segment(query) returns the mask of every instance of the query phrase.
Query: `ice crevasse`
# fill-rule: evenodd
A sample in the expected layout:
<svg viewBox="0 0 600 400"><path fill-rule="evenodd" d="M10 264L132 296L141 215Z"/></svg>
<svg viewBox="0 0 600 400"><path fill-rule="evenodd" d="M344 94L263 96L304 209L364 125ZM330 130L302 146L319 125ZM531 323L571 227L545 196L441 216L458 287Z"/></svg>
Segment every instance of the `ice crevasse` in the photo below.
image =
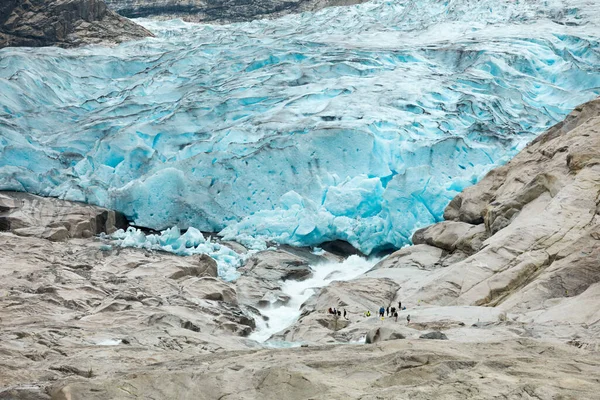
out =
<svg viewBox="0 0 600 400"><path fill-rule="evenodd" d="M447 0L405 1L380 1L269 20L220 26L141 20L157 37L109 48L89 47L78 49L5 49L0 51L0 190L18 190L101 205L123 211L134 224L161 230L175 226L215 232L247 244L263 238L296 245L313 245L340 238L366 253L405 245L416 228L438 221L449 201L466 186L474 184L490 169L507 161L537 134L558 121L579 104L600 95L600 6L589 0L497 1ZM220 251L195 238L194 245L173 246L172 251ZM178 241L179 230L167 233L163 242L154 237L152 247Z"/></svg>

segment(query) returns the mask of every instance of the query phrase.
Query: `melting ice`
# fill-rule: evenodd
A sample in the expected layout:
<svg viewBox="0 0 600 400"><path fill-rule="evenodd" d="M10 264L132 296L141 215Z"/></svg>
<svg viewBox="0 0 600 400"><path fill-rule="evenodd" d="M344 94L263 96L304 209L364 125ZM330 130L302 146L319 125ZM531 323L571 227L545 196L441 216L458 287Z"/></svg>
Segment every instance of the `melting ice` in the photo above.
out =
<svg viewBox="0 0 600 400"><path fill-rule="evenodd" d="M407 243L414 229L439 220L449 199L494 167L505 162L537 134L564 117L575 106L600 94L600 6L584 0L492 1L453 0L397 1L376 1L266 21L221 26L142 21L158 37L110 48L90 47L79 49L5 49L0 52L0 189L23 191L98 204L123 211L135 224L156 229L195 227L203 231L221 231L225 237L245 240L268 239L296 245L315 245L333 239L345 239L366 253Z"/></svg>
<svg viewBox="0 0 600 400"><path fill-rule="evenodd" d="M182 234L180 229L176 226L163 231L159 234L145 234L142 230L130 227L125 231L121 229L106 238L113 240L115 244L121 247L129 247L142 248L148 250L161 250L184 256L188 256L196 254L206 254L216 260L219 276L227 280L232 280L238 277L236 270L248 257L260 250L265 250L267 245L263 242L251 243L250 250L244 255L239 254L223 244L213 241L211 237L205 238L202 232L192 227Z"/></svg>

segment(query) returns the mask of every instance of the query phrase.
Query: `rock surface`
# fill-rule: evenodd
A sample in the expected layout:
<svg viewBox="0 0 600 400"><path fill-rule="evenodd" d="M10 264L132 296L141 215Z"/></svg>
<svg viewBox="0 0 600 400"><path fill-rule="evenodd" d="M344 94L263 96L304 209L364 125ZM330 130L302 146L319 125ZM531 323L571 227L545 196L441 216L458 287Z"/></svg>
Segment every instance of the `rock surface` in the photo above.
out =
<svg viewBox="0 0 600 400"><path fill-rule="evenodd" d="M152 36L151 32L129 20L108 9L103 0L3 0L0 6L0 48L9 47L26 46L30 47L49 46L71 47L86 44L110 44Z"/></svg>
<svg viewBox="0 0 600 400"><path fill-rule="evenodd" d="M87 238L102 233L110 234L119 229L125 229L127 225L127 220L121 213L95 206L49 198L44 198L26 193L12 192L0 192L0 231L8 231L20 236L29 236L43 238L55 241L71 238Z"/></svg>
<svg viewBox="0 0 600 400"><path fill-rule="evenodd" d="M249 21L256 19L277 17L292 13L307 11L315 11L326 7L358 4L367 0L254 0L250 1L230 0L221 0L214 2L203 0L105 0L109 7L120 14L129 18L148 17L158 17L162 19L180 18L190 22L219 22L223 23Z"/></svg>
<svg viewBox="0 0 600 400"><path fill-rule="evenodd" d="M69 239L58 243L35 237L21 237L8 232L0 232L0 345L0 391L19 382L36 382L60 379L73 375L102 375L118 368L128 369L141 364L158 362L225 349L248 349L249 343L245 337L254 329L254 320L246 316L238 305L234 285L216 279L216 266L213 259L197 256L185 257L134 249L115 249L97 239ZM30 398L18 395L10 398Z"/></svg>
<svg viewBox="0 0 600 400"><path fill-rule="evenodd" d="M516 341L476 344L467 344L430 340L394 340L367 346L328 346L278 350L260 350L192 356L162 363L142 365L131 370L115 368L113 374L89 379L73 374L67 379L55 383L47 389L56 400L72 399L101 400L115 398L208 399L316 399L407 399L420 400L443 399L578 399L597 399L600 374L597 356L571 346L545 343L529 339Z"/></svg>

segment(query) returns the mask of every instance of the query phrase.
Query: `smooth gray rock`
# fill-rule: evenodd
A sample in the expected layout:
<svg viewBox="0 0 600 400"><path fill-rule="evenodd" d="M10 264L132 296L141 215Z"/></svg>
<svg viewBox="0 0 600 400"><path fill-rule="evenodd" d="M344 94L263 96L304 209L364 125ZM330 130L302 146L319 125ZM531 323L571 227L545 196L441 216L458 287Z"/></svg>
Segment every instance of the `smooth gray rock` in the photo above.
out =
<svg viewBox="0 0 600 400"><path fill-rule="evenodd" d="M430 270L437 264L441 262L443 254L443 250L437 247L424 244L415 244L415 245L403 248L393 253L374 266L371 271L382 269L395 268L408 268L412 267L424 270Z"/></svg>
<svg viewBox="0 0 600 400"><path fill-rule="evenodd" d="M144 28L108 9L103 0L2 0L0 7L0 48L23 46L31 47L48 46L72 47L84 44L111 44L153 36L153 34Z"/></svg>
<svg viewBox="0 0 600 400"><path fill-rule="evenodd" d="M102 233L110 234L119 229L125 229L127 225L126 218L121 213L100 207L85 204L35 196L27 193L13 192L0 192L0 231L10 231L20 236L37 237L57 241L73 238L87 238Z"/></svg>
<svg viewBox="0 0 600 400"><path fill-rule="evenodd" d="M415 245L422 244L426 244L451 252L457 249L466 250L473 253L479 250L483 241L487 236L484 224L474 225L468 223L455 221L444 221L419 230L414 233L412 240Z"/></svg>

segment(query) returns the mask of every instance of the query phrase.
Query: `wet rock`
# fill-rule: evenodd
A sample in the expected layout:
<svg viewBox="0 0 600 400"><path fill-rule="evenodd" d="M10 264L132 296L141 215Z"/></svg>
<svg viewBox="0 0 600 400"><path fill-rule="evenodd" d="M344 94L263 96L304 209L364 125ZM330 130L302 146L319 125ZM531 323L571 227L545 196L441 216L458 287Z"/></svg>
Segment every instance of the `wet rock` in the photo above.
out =
<svg viewBox="0 0 600 400"><path fill-rule="evenodd" d="M290 297L281 291L281 283L286 280L302 280L312 276L312 270L309 264L309 260L294 253L280 249L278 250L269 250L261 252L251 257L244 266L238 269L241 275L236 281L236 286L238 293L238 299L241 304L246 304L255 307L265 307L272 303L283 304L287 303Z"/></svg>

